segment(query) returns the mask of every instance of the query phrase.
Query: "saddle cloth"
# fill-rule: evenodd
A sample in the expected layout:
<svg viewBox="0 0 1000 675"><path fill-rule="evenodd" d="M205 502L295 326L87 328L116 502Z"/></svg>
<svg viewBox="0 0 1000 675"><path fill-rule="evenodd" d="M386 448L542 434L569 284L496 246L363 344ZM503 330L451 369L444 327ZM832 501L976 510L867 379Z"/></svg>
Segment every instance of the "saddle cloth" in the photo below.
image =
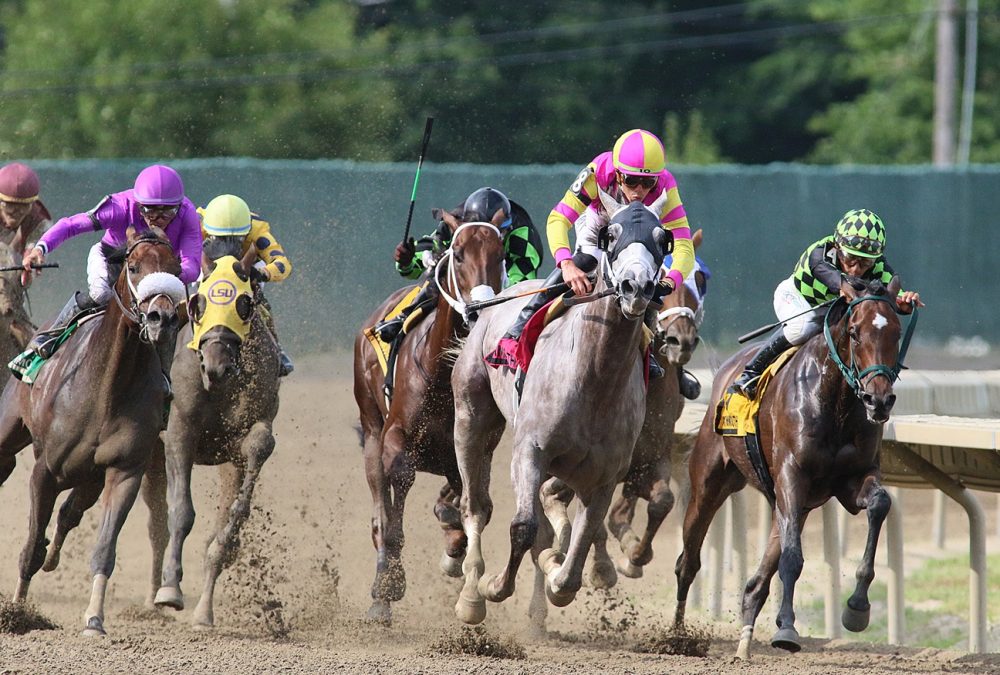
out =
<svg viewBox="0 0 1000 675"><path fill-rule="evenodd" d="M50 339L51 343L49 357L44 357L32 348L27 349L10 361L8 367L16 378L29 385L34 383L42 366L54 355L60 346L77 330L79 326L88 321L104 314L104 308L99 309L88 309L74 317L62 332L57 335L53 334Z"/></svg>
<svg viewBox="0 0 1000 675"><path fill-rule="evenodd" d="M756 397L752 401L740 393L725 392L717 407L715 422L715 431L721 435L726 436L743 437L749 435L757 435L757 416L761 402L768 385L780 368L798 351L799 347L795 346L785 351L773 362L768 366L759 378Z"/></svg>
<svg viewBox="0 0 1000 675"><path fill-rule="evenodd" d="M484 358L485 362L493 368L508 367L514 370L519 369L526 373L531 360L538 340L543 329L567 310L561 295L543 306L535 312L525 325L519 339L502 338L498 347Z"/></svg>
<svg viewBox="0 0 1000 675"><path fill-rule="evenodd" d="M387 375L390 352L392 348L392 343L384 342L374 330L374 327L368 327L363 332L366 338L372 346L379 362L383 375ZM391 319L399 315L405 308L409 306L420 291L421 287L418 285L405 294L399 301L386 315L382 320Z"/></svg>

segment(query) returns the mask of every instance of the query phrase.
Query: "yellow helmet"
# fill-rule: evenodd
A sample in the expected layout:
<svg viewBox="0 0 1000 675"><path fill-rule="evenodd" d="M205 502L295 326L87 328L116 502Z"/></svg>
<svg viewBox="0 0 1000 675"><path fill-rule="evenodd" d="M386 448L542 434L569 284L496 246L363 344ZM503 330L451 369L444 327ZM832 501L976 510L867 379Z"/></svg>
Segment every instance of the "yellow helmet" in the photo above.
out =
<svg viewBox="0 0 1000 675"><path fill-rule="evenodd" d="M242 199L234 195L224 194L216 197L208 203L203 212L203 227L207 235L222 236L244 236L250 232L251 226L251 214L247 203Z"/></svg>

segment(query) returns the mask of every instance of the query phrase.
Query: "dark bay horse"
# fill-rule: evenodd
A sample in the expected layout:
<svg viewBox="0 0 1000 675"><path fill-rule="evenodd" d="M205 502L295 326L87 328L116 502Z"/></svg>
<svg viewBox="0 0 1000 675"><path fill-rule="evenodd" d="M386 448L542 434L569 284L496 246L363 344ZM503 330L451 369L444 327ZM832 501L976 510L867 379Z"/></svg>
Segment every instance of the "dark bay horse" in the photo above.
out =
<svg viewBox="0 0 1000 675"><path fill-rule="evenodd" d="M669 247L669 235L660 225L654 212L637 202L614 214L608 227L609 252L604 258L592 302L570 308L565 316L545 327L537 343L518 408L514 400L515 372L508 368L493 369L484 362L525 303L515 301L487 310L476 324L458 358L452 378L455 396L455 446L464 489L461 500L463 522L469 545L463 568L465 583L455 608L457 617L467 623L480 623L486 616L485 598L498 603L514 594L516 571L529 548L546 576L544 591L553 605L566 606L581 587L584 562L595 537L605 532L602 523L617 483L624 479L645 415L645 384L640 348L645 310L652 296L659 267ZM514 426L512 472L517 508L510 527L511 553L502 575L485 578L480 536L493 508L488 491L492 454L508 421ZM540 486L551 475L561 480L581 499L566 556L553 548L537 551L535 534L542 536Z"/></svg>
<svg viewBox="0 0 1000 675"><path fill-rule="evenodd" d="M826 317L826 334L814 336L779 370L765 392L759 413L760 448L765 467L756 471L743 438L720 436L715 430L716 404L755 351L752 345L729 359L718 372L713 385L712 400L700 429L690 460L691 498L685 516L682 552L676 564L678 585L675 624L683 625L687 592L700 566L700 550L712 517L728 496L750 483L767 497L775 509L770 538L758 569L746 583L742 600L742 630L736 658L748 659L754 623L768 595L771 578L778 571L784 590L771 645L794 652L801 648L793 609L794 588L803 566L801 531L808 513L835 497L852 515L867 510L869 529L866 547L856 575L858 583L841 617L847 630L860 631L867 627L870 614L868 590L874 578L874 559L880 529L892 503L880 480L879 448L883 429L896 399L893 390L910 331L900 347L901 325L894 300L901 285L895 277L887 288L878 281L867 283L852 279L844 288L850 297L833 304Z"/></svg>
<svg viewBox="0 0 1000 675"><path fill-rule="evenodd" d="M0 397L0 484L14 469L16 452L33 443L36 460L30 481L31 511L27 541L21 555L15 601L25 601L32 576L41 568L55 570L66 534L78 525L84 512L103 494L104 509L91 562L94 588L84 618L86 636L104 635L104 603L108 580L114 570L117 536L135 499L161 427L165 393L156 344L175 339L178 323L176 306L185 295L178 261L162 231L152 229L130 238L122 254L123 267L114 287L113 299L100 319L84 323L41 370L32 386L11 378ZM59 491L72 489L59 511L54 539L46 557L46 531Z"/></svg>
<svg viewBox="0 0 1000 675"><path fill-rule="evenodd" d="M151 533L154 552L167 546L167 555L154 604L179 610L185 607L181 589L183 544L195 521L190 482L193 464L219 466L221 490L216 528L209 539L205 555L203 591L191 619L196 627L214 626L214 591L219 574L237 558L240 530L250 513L252 494L263 465L275 447L272 425L279 407L278 346L256 308L254 290L242 263L233 256L223 256L211 264L197 294L192 296L189 305L190 322L181 331L172 370L175 397L165 437L166 487L162 485L162 472L149 475L161 478L153 493L161 495L158 507L160 514L168 515L169 546L163 529Z"/></svg>
<svg viewBox="0 0 1000 675"><path fill-rule="evenodd" d="M30 321L24 308L25 290L20 281L20 272L1 272L0 277L0 360L4 366L24 349L31 337L35 328ZM20 265L20 259L8 245L0 243L0 266L9 267ZM0 371L0 386L11 376L8 368L2 367Z"/></svg>
<svg viewBox="0 0 1000 675"><path fill-rule="evenodd" d="M381 319L410 289L403 289L390 296L366 320L355 341L354 391L359 410L364 446L365 470L373 498L372 537L377 554L376 573L372 588L373 603L368 613L369 620L387 624L391 622L390 602L401 600L405 591L405 574L402 563L404 501L418 470L443 476L448 480L434 510L445 532L446 546L441 568L453 576L459 575L466 544L456 503L462 488L454 452L453 435L454 406L451 386L453 351L468 331L469 317L464 310L466 301L488 299L502 288L504 249L498 223L462 223L449 212L440 213L453 232L451 245L431 273L441 292L436 310L407 334L397 357L395 386L391 404L387 407L383 393L384 377L375 353L363 331Z"/></svg>

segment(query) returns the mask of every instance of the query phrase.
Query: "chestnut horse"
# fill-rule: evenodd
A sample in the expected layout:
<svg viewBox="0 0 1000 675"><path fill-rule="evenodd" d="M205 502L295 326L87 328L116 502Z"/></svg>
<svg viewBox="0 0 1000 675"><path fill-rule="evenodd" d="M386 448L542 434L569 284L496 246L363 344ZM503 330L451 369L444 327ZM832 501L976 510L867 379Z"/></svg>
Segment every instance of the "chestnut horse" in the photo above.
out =
<svg viewBox="0 0 1000 675"><path fill-rule="evenodd" d="M444 476L447 480L434 511L445 532L446 546L441 568L453 576L459 575L466 544L456 503L462 489L453 443L454 406L451 383L454 350L467 333L470 318L465 311L466 301L488 299L502 288L504 248L498 223L462 223L449 212L440 213L453 232L451 245L431 272L441 294L435 311L408 333L399 348L393 397L388 407L383 394L384 376L375 353L364 332L394 307L411 287L393 293L366 320L355 341L354 392L360 415L366 474L373 498L372 537L377 554L376 573L372 588L373 603L368 613L369 620L391 624L391 602L399 601L405 593L405 573L401 562L405 498L418 470Z"/></svg>
<svg viewBox="0 0 1000 675"><path fill-rule="evenodd" d="M91 562L94 588L84 618L87 637L104 635L104 603L108 580L114 570L117 537L137 495L162 424L165 390L156 345L174 340L178 328L177 305L184 297L184 287L179 279L180 265L162 231L151 229L130 238L121 255L124 264L113 290L113 298L102 318L80 324L76 334L53 355L30 386L16 379L9 380L0 399L0 484L14 469L16 453L32 443L36 460L30 482L31 506L28 538L20 557L19 579L13 599L24 602L32 576L44 565L45 571L55 570L66 534L78 525L84 512L103 494L104 509ZM59 491L72 490L60 509L54 538L47 556L45 532Z"/></svg>
<svg viewBox="0 0 1000 675"><path fill-rule="evenodd" d="M195 627L214 627L214 591L221 571L235 560L239 546L239 533L250 512L254 489L262 468L276 445L272 427L279 405L278 346L257 309L257 302L243 263L230 254L211 262L203 271L206 276L197 293L190 298L188 311L192 321L181 330L172 371L175 399L165 436L165 472L149 472L146 479L155 479L154 494L160 495L151 511L158 511L166 522L157 529L150 528L151 542L160 559L165 545L168 552L161 576L154 562L155 583L159 585L154 601L157 606L183 610L185 601L181 588L183 543L196 521L190 486L193 464L219 466L221 485L217 522L205 552L203 590L192 617Z"/></svg>
<svg viewBox="0 0 1000 675"><path fill-rule="evenodd" d="M801 531L808 513L835 497L852 515L866 509L870 526L865 551L857 572L857 585L841 617L847 630L860 631L867 627L870 613L868 590L874 578L874 559L880 529L892 503L880 480L879 448L883 429L896 399L893 389L914 324L912 320L900 348L901 325L894 300L901 285L895 277L887 288L880 282L851 279L843 286L850 299L840 298L827 312L823 334L812 337L778 371L763 395L757 421L764 467L754 465L743 437L723 437L715 431L716 407L728 387L755 351L751 345L725 362L715 378L711 400L689 461L692 494L684 520L683 550L675 566L678 583L675 624L683 626L687 592L700 566L700 550L712 517L728 496L750 483L767 497L775 509L770 537L759 567L746 584L742 599L742 630L736 658L748 659L754 623L768 595L771 578L777 569L784 590L771 645L794 652L802 648L794 625L793 592L803 565Z"/></svg>

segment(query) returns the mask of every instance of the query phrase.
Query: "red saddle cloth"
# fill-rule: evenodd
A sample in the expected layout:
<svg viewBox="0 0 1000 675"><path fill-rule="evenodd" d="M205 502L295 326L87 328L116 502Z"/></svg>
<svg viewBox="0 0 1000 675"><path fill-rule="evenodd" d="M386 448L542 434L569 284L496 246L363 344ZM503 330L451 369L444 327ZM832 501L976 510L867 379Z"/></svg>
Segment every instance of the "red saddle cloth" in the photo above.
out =
<svg viewBox="0 0 1000 675"><path fill-rule="evenodd" d="M533 355L537 341L546 324L545 319L547 311L552 301L542 307L529 319L524 328L519 339L507 338L502 338L496 348L491 353L484 357L485 362L493 368L507 367L515 370L519 368L526 373Z"/></svg>

